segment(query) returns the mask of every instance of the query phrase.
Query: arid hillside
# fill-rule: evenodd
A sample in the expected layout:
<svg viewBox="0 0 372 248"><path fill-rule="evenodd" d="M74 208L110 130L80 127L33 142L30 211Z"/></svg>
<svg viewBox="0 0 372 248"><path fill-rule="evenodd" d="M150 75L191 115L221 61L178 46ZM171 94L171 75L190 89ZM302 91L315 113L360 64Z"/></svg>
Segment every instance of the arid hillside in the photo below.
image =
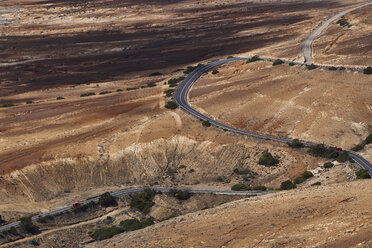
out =
<svg viewBox="0 0 372 248"><path fill-rule="evenodd" d="M372 5L368 5L368 6L349 13L342 18L338 20L339 24L334 22L325 33L314 42L314 51L315 63L334 65L353 66L372 66L372 28L370 24L372 13Z"/></svg>
<svg viewBox="0 0 372 248"><path fill-rule="evenodd" d="M220 121L240 129L277 136L296 138L317 143L324 143L330 145L351 148L366 138L372 130L372 101L371 94L372 80L371 76L347 71L330 71L323 69L309 70L305 67L284 65L272 66L272 62L265 62L261 61L247 64L243 61L227 64L217 69L218 73L214 74L211 71L196 82L190 93L191 105Z"/></svg>
<svg viewBox="0 0 372 248"><path fill-rule="evenodd" d="M330 247L334 248L353 247L361 247L366 248L372 246L371 240L372 226L371 220L372 216L370 205L372 198L372 184L368 181L357 181L350 183L335 184L328 186L320 186L246 199L226 204L212 209L200 211L170 220L145 229L125 234L121 234L109 240L93 243L89 247L205 247Z"/></svg>

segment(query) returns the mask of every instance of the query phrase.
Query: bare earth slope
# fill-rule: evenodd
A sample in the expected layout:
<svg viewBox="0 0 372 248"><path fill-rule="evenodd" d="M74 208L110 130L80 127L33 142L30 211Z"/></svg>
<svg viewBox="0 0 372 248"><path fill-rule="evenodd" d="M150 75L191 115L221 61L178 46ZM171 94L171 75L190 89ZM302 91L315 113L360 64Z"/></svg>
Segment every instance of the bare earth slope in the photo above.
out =
<svg viewBox="0 0 372 248"><path fill-rule="evenodd" d="M213 209L197 212L168 221L143 230L117 236L109 240L91 244L89 247L233 247L340 247L368 247L372 245L370 238L372 234L372 214L370 206L372 199L372 184L368 181L356 181L351 183L302 189L254 198L250 198L227 204ZM362 188L364 194L360 193Z"/></svg>

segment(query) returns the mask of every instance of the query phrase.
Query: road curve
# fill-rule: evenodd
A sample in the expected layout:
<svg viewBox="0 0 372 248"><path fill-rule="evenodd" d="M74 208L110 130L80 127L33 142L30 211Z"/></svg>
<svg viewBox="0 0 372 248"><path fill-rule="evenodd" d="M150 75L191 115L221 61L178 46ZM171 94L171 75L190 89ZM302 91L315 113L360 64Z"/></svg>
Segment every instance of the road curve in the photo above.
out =
<svg viewBox="0 0 372 248"><path fill-rule="evenodd" d="M207 194L234 195L244 195L248 196L261 195L272 193L275 191L261 191L257 190L249 191L235 191L213 190L203 190L197 189L181 188L159 187L150 187L153 189L160 192L167 193L173 190L187 190L191 193L198 194ZM111 193L112 196L117 197L131 194L141 192L144 190L144 187L135 187L137 188L132 188L120 190L115 192ZM51 211L31 217L32 221L36 221L38 218L65 212L73 208L71 205L62 208ZM16 227L20 225L20 220L12 223L0 226L0 232L10 229L12 227ZM98 196L83 201L79 204L86 204L90 202L98 202L100 197Z"/></svg>
<svg viewBox="0 0 372 248"><path fill-rule="evenodd" d="M231 58L229 59L221 60L212 62L205 65L199 66L192 72L188 75L178 87L174 95L174 99L179 106L185 111L200 119L207 120L213 125L218 127L232 132L250 136L253 137L263 139L268 139L279 142L284 143L290 142L290 139L281 138L237 129L226 125L207 116L201 113L189 105L188 100L187 102L188 93L193 85L200 76L209 70L213 68L229 62L246 60L251 58ZM360 165L364 169L368 170L369 174L372 175L372 164L362 156L352 151L348 151L351 158ZM305 142L304 144L307 148L313 144ZM265 59L267 58L261 60L270 61L275 61L272 59ZM288 61L282 61L285 63L291 63ZM299 64L306 65L304 63L295 63Z"/></svg>
<svg viewBox="0 0 372 248"><path fill-rule="evenodd" d="M328 19L312 32L306 39L303 45L303 54L305 62L307 65L311 65L313 62L312 49L314 40L319 37L324 30L326 30L331 23L340 18L344 15L350 12L355 10L366 6L372 3L370 2L350 9L345 10L333 16Z"/></svg>

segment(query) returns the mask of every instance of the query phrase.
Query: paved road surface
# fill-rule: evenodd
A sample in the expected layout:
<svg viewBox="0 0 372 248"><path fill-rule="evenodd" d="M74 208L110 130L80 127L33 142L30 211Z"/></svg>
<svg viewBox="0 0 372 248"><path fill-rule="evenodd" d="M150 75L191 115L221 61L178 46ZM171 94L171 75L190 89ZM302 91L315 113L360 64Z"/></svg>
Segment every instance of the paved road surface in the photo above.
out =
<svg viewBox="0 0 372 248"><path fill-rule="evenodd" d="M346 14L357 9L364 7L372 3L368 3L360 6L345 10L333 16L327 20L323 23L311 33L307 39L305 40L303 48L303 53L305 61L305 63L309 65L313 63L312 50L314 40L319 37L324 30L326 30L331 23L340 18Z"/></svg>
<svg viewBox="0 0 372 248"><path fill-rule="evenodd" d="M262 195L266 194L273 193L273 191L234 191L212 190L204 190L196 189L180 188L158 187L152 187L152 189L166 193L173 189L180 190L188 190L190 193L201 194L209 193L225 195L247 195L245 196L254 195ZM111 193L111 195L117 197L131 194L141 192L145 189L142 187L138 187L136 188L124 189ZM62 208L48 212L38 215L32 217L32 220L35 221L40 217L42 217L59 213L65 212L73 208L72 206L67 206ZM16 227L20 225L20 221L17 221L6 225L0 226L0 232L6 230L10 229L12 227ZM93 201L98 203L99 196L92 198L79 203L82 204L86 204Z"/></svg>

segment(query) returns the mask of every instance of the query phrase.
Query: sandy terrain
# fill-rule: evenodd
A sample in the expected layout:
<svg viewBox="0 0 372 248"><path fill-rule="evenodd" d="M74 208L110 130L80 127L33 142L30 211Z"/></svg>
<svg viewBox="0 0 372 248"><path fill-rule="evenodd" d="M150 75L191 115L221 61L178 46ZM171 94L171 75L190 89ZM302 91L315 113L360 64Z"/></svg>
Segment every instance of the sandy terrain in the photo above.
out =
<svg viewBox="0 0 372 248"><path fill-rule="evenodd" d="M372 244L370 239L372 231L372 225L371 221L372 215L370 206L372 190L372 184L368 181L357 181L346 184L335 184L331 186L319 186L315 188L300 189L271 195L250 198L227 204L209 210L201 211L184 216L141 230L126 234L121 234L109 240L91 244L87 247L222 247L370 247ZM363 188L363 195L359 192Z"/></svg>
<svg viewBox="0 0 372 248"><path fill-rule="evenodd" d="M190 98L192 106L224 123L229 124L236 128L283 137L299 138L307 141L351 148L366 138L372 129L371 123L372 115L372 101L370 91L372 84L372 78L368 75L343 71L337 72L318 69L310 71L303 67L295 66L291 67L287 65L273 66L268 62L257 62L249 64L242 62L236 62L222 66L217 74L208 73L198 80L190 93Z"/></svg>
<svg viewBox="0 0 372 248"><path fill-rule="evenodd" d="M351 27L343 27L335 23L329 27L329 29L318 39L314 42L314 51L315 63L319 63L333 65L368 66L372 66L372 28L370 24L372 9L372 5L371 5L349 13L344 17L351 25Z"/></svg>

